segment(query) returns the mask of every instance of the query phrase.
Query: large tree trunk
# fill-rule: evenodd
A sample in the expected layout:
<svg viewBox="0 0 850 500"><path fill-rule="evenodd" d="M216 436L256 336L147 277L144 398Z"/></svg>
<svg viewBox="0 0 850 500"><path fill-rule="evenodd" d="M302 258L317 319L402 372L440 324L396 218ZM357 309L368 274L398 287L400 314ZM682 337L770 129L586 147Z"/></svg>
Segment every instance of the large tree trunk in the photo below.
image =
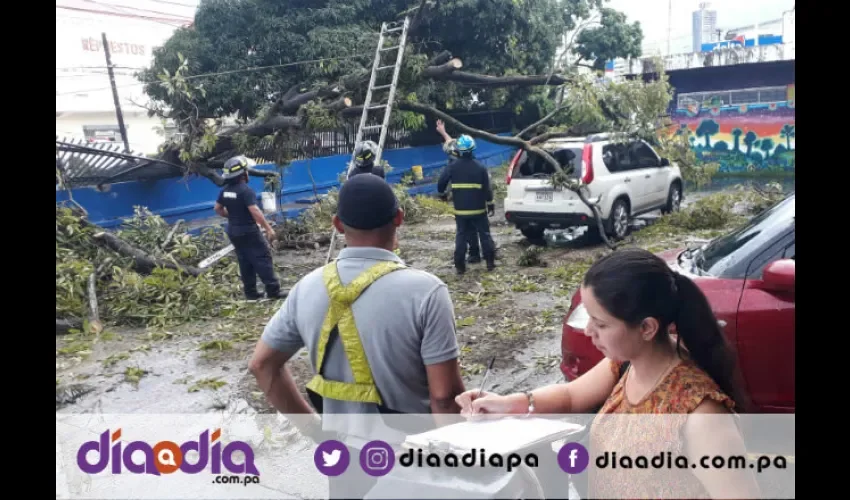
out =
<svg viewBox="0 0 850 500"><path fill-rule="evenodd" d="M158 258L152 256L122 240L113 234L104 231L93 235L96 242L120 254L134 259L135 268L138 272L145 273L149 273L157 267L162 267L177 270L195 277L199 276L203 271L197 268Z"/></svg>

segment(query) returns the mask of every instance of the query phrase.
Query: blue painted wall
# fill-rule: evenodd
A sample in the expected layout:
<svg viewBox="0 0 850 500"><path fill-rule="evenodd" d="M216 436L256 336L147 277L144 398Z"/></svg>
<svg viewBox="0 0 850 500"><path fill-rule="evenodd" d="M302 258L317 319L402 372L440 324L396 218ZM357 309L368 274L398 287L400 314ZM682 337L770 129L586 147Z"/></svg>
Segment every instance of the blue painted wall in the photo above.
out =
<svg viewBox="0 0 850 500"><path fill-rule="evenodd" d="M104 193L92 187L75 188L72 192L75 201L86 209L92 222L106 228L119 226L124 218L132 217L135 206L144 206L171 223L179 219L194 221L216 217L213 207L220 188L205 178L193 176L189 178L176 178L151 181L136 181L113 184ZM315 202L311 173L319 195L339 186L338 176L345 171L350 155L339 155L309 160L300 160L292 163L284 170L283 189L278 198L278 205ZM439 145L384 151L384 158L393 169L386 178L391 183L396 183L415 165L422 166L425 180L409 189L410 194L426 194L436 191L436 176L446 163L446 157ZM515 152L515 148L498 145L484 141L477 140L477 158L488 167L494 167L510 160ZM262 178L251 177L250 185L259 194L264 188ZM280 211L275 218L297 216L301 209ZM67 192L56 190L56 203L68 200ZM264 170L275 170L273 163L256 166Z"/></svg>

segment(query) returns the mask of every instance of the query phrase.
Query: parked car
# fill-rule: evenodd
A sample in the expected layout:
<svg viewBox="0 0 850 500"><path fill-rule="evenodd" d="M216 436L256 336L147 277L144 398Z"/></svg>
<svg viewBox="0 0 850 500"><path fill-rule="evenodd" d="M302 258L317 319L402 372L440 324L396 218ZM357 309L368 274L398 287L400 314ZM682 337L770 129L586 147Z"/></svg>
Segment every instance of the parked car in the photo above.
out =
<svg viewBox="0 0 850 500"><path fill-rule="evenodd" d="M660 209L666 213L679 210L683 196L683 182L679 167L661 156L646 142L637 140L611 142L609 134L598 134L594 136L552 139L539 145L556 159L564 169L573 168L572 176L587 186L590 201L598 198L606 234L617 241L628 234L630 217ZM547 228L556 229L588 225L591 231L597 231L597 224L592 212L573 191L555 188L548 182L554 172L553 168L538 155L520 150L511 163L506 174L507 194L504 202L506 219L517 227L529 240L540 240Z"/></svg>
<svg viewBox="0 0 850 500"><path fill-rule="evenodd" d="M659 254L675 270L693 279L706 296L728 339L736 351L747 391L757 411L768 413L795 413L795 197L794 193L755 217L747 224L698 248L670 250ZM584 333L588 320L579 289L572 298L571 305L563 321L561 370L568 381L577 378L604 358Z"/></svg>

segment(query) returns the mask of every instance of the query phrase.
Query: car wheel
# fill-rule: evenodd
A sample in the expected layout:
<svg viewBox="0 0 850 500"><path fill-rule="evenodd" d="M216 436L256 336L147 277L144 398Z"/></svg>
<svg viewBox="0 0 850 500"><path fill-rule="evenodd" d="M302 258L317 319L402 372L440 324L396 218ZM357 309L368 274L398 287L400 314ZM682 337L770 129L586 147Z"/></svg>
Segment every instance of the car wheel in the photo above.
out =
<svg viewBox="0 0 850 500"><path fill-rule="evenodd" d="M521 233L531 242L538 242L544 239L544 233L545 229L537 227L528 227L521 229Z"/></svg>
<svg viewBox="0 0 850 500"><path fill-rule="evenodd" d="M667 203L662 209L662 214L668 214L680 211L681 207L682 195L682 189L679 183L675 183L670 186Z"/></svg>
<svg viewBox="0 0 850 500"><path fill-rule="evenodd" d="M608 222L608 228L609 236L616 240L621 240L628 235L630 228L630 223L629 208L627 202L623 199L619 199L614 202Z"/></svg>

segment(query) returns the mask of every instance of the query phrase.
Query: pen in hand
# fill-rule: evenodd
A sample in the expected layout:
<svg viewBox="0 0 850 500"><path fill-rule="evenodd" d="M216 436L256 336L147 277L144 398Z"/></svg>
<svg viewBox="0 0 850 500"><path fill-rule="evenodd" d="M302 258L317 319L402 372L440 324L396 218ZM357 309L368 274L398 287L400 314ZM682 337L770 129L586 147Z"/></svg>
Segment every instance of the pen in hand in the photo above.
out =
<svg viewBox="0 0 850 500"><path fill-rule="evenodd" d="M487 378L489 375L494 364L496 358L494 355L489 362L487 367L478 392L478 397L481 397L484 389Z"/></svg>

